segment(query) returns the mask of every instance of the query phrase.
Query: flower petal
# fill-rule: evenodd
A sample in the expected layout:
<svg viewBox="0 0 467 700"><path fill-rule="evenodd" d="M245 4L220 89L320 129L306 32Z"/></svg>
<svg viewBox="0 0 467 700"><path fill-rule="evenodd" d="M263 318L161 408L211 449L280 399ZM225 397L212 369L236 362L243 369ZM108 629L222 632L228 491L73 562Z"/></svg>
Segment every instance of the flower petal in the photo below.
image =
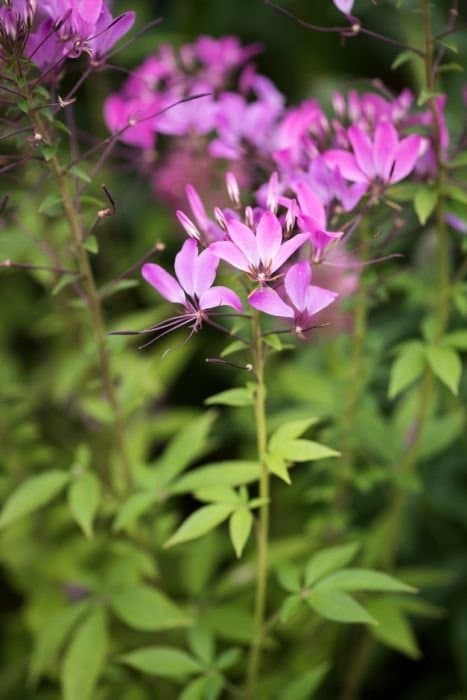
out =
<svg viewBox="0 0 467 700"><path fill-rule="evenodd" d="M254 291L249 295L248 300L251 306L256 309L270 315L286 318L294 318L295 314L293 308L286 304L275 290L269 287L263 287Z"/></svg>
<svg viewBox="0 0 467 700"><path fill-rule="evenodd" d="M289 259L292 254L309 240L309 233L300 233L302 234L297 234L281 245L280 249L275 257L271 271L274 272L281 267L284 262Z"/></svg>
<svg viewBox="0 0 467 700"><path fill-rule="evenodd" d="M373 152L374 151L373 146L367 134L357 126L353 125L348 130L348 136L353 148L358 167L367 175L368 179L372 179L375 174L375 166Z"/></svg>
<svg viewBox="0 0 467 700"><path fill-rule="evenodd" d="M312 285L308 287L307 296L306 308L309 314L312 315L317 313L331 304L339 295L337 293L327 289Z"/></svg>
<svg viewBox="0 0 467 700"><path fill-rule="evenodd" d="M257 267L259 263L259 258L256 238L252 231L244 224L239 221L231 219L227 221L227 229L229 236L233 242L242 253L252 266Z"/></svg>
<svg viewBox="0 0 467 700"><path fill-rule="evenodd" d="M315 195L310 186L303 182L297 184L294 190L297 195L299 204L302 211L305 215L310 217L314 220L315 224L318 228L324 228L326 225L326 217L325 208L319 198Z"/></svg>
<svg viewBox="0 0 467 700"><path fill-rule="evenodd" d="M308 261L302 261L291 266L287 272L284 279L284 284L287 295L295 308L301 311L305 310L307 297L307 290L310 285L312 273L310 265Z"/></svg>
<svg viewBox="0 0 467 700"><path fill-rule="evenodd" d="M162 297L173 303L185 304L185 293L175 278L159 265L151 263L147 263L142 266L141 271L142 277L157 290Z"/></svg>
<svg viewBox="0 0 467 700"><path fill-rule="evenodd" d="M198 246L196 241L192 239L188 239L184 243L178 254L176 255L174 267L176 275L182 287L188 295L193 296L195 291L194 280Z"/></svg>
<svg viewBox="0 0 467 700"><path fill-rule="evenodd" d="M229 306L240 312L243 310L242 302L236 293L230 289L224 286L214 286L204 292L200 299L200 309L205 310L221 306Z"/></svg>
<svg viewBox="0 0 467 700"><path fill-rule="evenodd" d="M200 298L213 285L219 263L219 258L212 253L209 249L205 249L196 259L194 271L194 293Z"/></svg>
<svg viewBox="0 0 467 700"><path fill-rule="evenodd" d="M397 149L393 171L390 178L390 182L394 183L398 182L407 176L411 172L414 167L416 162L419 158L421 146L423 141L421 137L417 135L410 135L401 141Z"/></svg>
<svg viewBox="0 0 467 700"><path fill-rule="evenodd" d="M345 14L349 14L353 8L354 0L333 0L333 2L337 9L344 13Z"/></svg>
<svg viewBox="0 0 467 700"><path fill-rule="evenodd" d="M393 125L387 121L381 121L378 125L375 132L374 160L375 164L376 174L382 178L386 183L390 176L392 167L395 159L399 141L397 132Z"/></svg>
<svg viewBox="0 0 467 700"><path fill-rule="evenodd" d="M282 228L280 223L276 216L271 212L267 210L261 217L256 230L256 241L259 258L266 267L271 263L279 250L282 242Z"/></svg>
<svg viewBox="0 0 467 700"><path fill-rule="evenodd" d="M243 271L248 272L250 268L248 261L238 247L233 243L229 241L218 241L220 242L215 242L209 246L209 251L219 258L230 264L234 267Z"/></svg>
<svg viewBox="0 0 467 700"><path fill-rule="evenodd" d="M209 220L204 205L197 191L192 185L188 184L185 188L186 195L193 215L198 225L204 233L209 222Z"/></svg>
<svg viewBox="0 0 467 700"><path fill-rule="evenodd" d="M323 157L326 163L331 167L337 167L344 178L353 182L364 183L368 182L368 178L361 170L358 165L354 155L346 151L338 149L334 149L326 152Z"/></svg>

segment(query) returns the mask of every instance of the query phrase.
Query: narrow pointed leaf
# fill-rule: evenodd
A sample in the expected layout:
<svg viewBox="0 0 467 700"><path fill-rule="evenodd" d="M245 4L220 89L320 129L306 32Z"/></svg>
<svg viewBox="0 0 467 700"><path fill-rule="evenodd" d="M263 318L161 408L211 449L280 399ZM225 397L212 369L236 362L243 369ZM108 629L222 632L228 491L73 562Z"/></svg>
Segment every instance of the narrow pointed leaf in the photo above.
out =
<svg viewBox="0 0 467 700"><path fill-rule="evenodd" d="M105 616L103 610L97 608L86 618L78 628L65 654L62 671L63 700L90 700L94 695L94 690L104 665L107 653L108 639Z"/></svg>
<svg viewBox="0 0 467 700"><path fill-rule="evenodd" d="M273 451L280 447L283 441L289 441L299 437L310 427L318 422L320 419L313 417L301 419L286 422L277 428L273 433L270 439L269 444L270 450Z"/></svg>
<svg viewBox="0 0 467 700"><path fill-rule="evenodd" d="M85 472L83 475L71 483L68 493L70 509L74 518L86 536L91 539L93 532L93 521L97 511L100 500L101 490L100 482L95 474L91 472Z"/></svg>
<svg viewBox="0 0 467 700"><path fill-rule="evenodd" d="M346 593L338 590L315 590L309 594L306 600L309 605L316 613L325 618L337 622L350 623L376 624L374 618L356 600Z"/></svg>
<svg viewBox="0 0 467 700"><path fill-rule="evenodd" d="M360 546L359 543L354 542L349 544L333 547L317 552L309 561L305 570L305 585L310 586L328 574L349 564L355 556Z"/></svg>
<svg viewBox="0 0 467 700"><path fill-rule="evenodd" d="M243 550L250 535L253 523L253 517L250 511L245 508L241 508L233 513L230 519L229 524L230 538L238 559L241 557Z"/></svg>
<svg viewBox="0 0 467 700"><path fill-rule="evenodd" d="M57 470L53 470L31 477L22 483L10 496L7 500L2 510L0 517L0 527L5 527L20 518L33 512L46 504L51 500L62 490L69 479L69 475L65 472Z"/></svg>
<svg viewBox="0 0 467 700"><path fill-rule="evenodd" d="M315 589L325 590L354 591L404 592L413 593L416 589L384 573L368 569L358 568L352 569L343 569L320 580Z"/></svg>
<svg viewBox="0 0 467 700"><path fill-rule="evenodd" d="M177 679L183 679L187 676L201 672L201 668L197 661L185 652L175 648L159 646L152 646L138 649L132 652L127 653L119 658L120 662L147 674L161 677Z"/></svg>
<svg viewBox="0 0 467 700"><path fill-rule="evenodd" d="M164 594L146 585L141 585L110 595L110 604L115 615L127 625L137 630L157 630L172 629L189 625L191 620L183 611Z"/></svg>
<svg viewBox="0 0 467 700"><path fill-rule="evenodd" d="M227 519L235 508L234 504L214 504L203 507L195 512L185 520L165 545L166 548L198 538L205 534Z"/></svg>
<svg viewBox="0 0 467 700"><path fill-rule="evenodd" d="M457 352L451 348L444 346L432 346L426 349L428 361L435 375L451 390L453 394L457 395L460 380L462 372L462 364L459 356Z"/></svg>

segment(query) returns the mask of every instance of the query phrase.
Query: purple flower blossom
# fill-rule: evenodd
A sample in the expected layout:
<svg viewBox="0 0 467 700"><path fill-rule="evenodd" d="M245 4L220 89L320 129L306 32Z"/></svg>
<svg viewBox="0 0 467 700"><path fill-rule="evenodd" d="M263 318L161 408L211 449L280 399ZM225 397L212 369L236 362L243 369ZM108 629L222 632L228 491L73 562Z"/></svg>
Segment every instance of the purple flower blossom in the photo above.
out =
<svg viewBox="0 0 467 700"><path fill-rule="evenodd" d="M192 324L192 332L196 332L208 318L208 310L222 306L230 306L238 312L242 312L242 303L237 294L225 286L213 286L216 276L219 259L207 249L198 254L198 247L196 241L188 238L175 258L175 277L170 274L163 268L157 264L149 263L143 265L141 272L143 278L157 290L162 297L171 302L180 305L183 309L182 313L148 330L157 334L157 338L186 325Z"/></svg>
<svg viewBox="0 0 467 700"><path fill-rule="evenodd" d="M387 185L397 183L408 175L414 168L425 142L420 136L414 134L400 140L397 131L389 121L380 121L376 128L373 141L360 127L353 125L348 130L348 137L353 149L353 153L336 149L327 151L324 155L325 161L332 167L337 167L345 178L353 182L371 184L377 181Z"/></svg>
<svg viewBox="0 0 467 700"><path fill-rule="evenodd" d="M327 289L311 285L312 271L309 262L303 261L292 265L285 275L282 295L268 285L255 290L250 294L248 300L252 307L270 315L293 320L297 335L302 336L309 329L314 315L328 306L337 298L338 294Z"/></svg>
<svg viewBox="0 0 467 700"><path fill-rule="evenodd" d="M212 243L208 249L219 258L227 262L236 268L248 273L250 277L261 284L271 280L279 269L309 238L309 233L297 234L287 241L283 242L282 226L278 218L271 212L267 211L262 214L255 228L255 232L250 228L238 220L226 219L227 232L230 240Z"/></svg>
<svg viewBox="0 0 467 700"><path fill-rule="evenodd" d="M337 9L343 13L347 15L352 11L354 0L333 0L333 2Z"/></svg>

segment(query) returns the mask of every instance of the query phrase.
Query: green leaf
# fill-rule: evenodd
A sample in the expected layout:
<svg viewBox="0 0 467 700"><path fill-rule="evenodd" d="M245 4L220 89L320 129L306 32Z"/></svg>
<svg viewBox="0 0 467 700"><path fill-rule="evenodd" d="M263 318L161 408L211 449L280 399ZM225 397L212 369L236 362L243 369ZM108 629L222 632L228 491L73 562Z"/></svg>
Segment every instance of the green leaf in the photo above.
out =
<svg viewBox="0 0 467 700"><path fill-rule="evenodd" d="M448 167L451 168L455 169L456 168L467 167L467 151L465 151L460 154L454 158L448 163Z"/></svg>
<svg viewBox="0 0 467 700"><path fill-rule="evenodd" d="M315 612L326 619L338 622L347 623L353 623L376 624L375 620L356 600L346 593L338 590L319 590L315 589L307 596L306 601Z"/></svg>
<svg viewBox="0 0 467 700"><path fill-rule="evenodd" d="M280 618L283 623L286 623L302 609L303 605L303 601L300 595L289 595L284 601L281 607L280 612Z"/></svg>
<svg viewBox="0 0 467 700"><path fill-rule="evenodd" d="M92 234L86 237L84 241L84 248L89 252L92 254L97 254L99 251L99 246L97 238Z"/></svg>
<svg viewBox="0 0 467 700"><path fill-rule="evenodd" d="M164 546L166 548L198 538L205 534L227 519L235 508L234 504L212 504L204 507L196 511L185 520Z"/></svg>
<svg viewBox="0 0 467 700"><path fill-rule="evenodd" d="M276 451L284 441L290 441L301 436L308 428L317 423L320 419L313 417L295 420L284 423L275 430L271 436L269 443L269 449L272 451Z"/></svg>
<svg viewBox="0 0 467 700"><path fill-rule="evenodd" d="M313 441L301 439L285 441L276 447L275 452L282 457L289 461L296 462L304 462L340 456L340 453L333 449L319 443Z"/></svg>
<svg viewBox="0 0 467 700"><path fill-rule="evenodd" d="M422 106L431 100L433 100L438 97L442 97L443 93L434 90L430 90L423 88L420 92L417 102L417 106L421 107Z"/></svg>
<svg viewBox="0 0 467 700"><path fill-rule="evenodd" d="M62 201L61 196L54 193L49 193L44 199L41 203L38 209L38 214L45 214L51 216L57 214L62 205Z"/></svg>
<svg viewBox="0 0 467 700"><path fill-rule="evenodd" d="M47 624L42 625L38 632L31 657L29 671L29 678L32 684L35 684L40 677L54 659L65 642L71 630L87 608L88 602L82 602L67 607L52 615L47 620Z"/></svg>
<svg viewBox="0 0 467 700"><path fill-rule="evenodd" d="M90 183L91 179L87 173L81 168L76 165L72 165L68 170L68 172L77 178L86 183Z"/></svg>
<svg viewBox="0 0 467 700"><path fill-rule="evenodd" d="M283 481L288 484L291 484L291 480L289 474L286 460L282 457L276 454L267 453L264 459L269 471L279 477Z"/></svg>
<svg viewBox="0 0 467 700"><path fill-rule="evenodd" d="M420 658L421 655L411 626L406 617L394 602L383 599L370 601L368 605L368 609L378 624L372 629L372 633L375 638L392 648L405 654L414 659Z"/></svg>
<svg viewBox="0 0 467 700"><path fill-rule="evenodd" d="M78 628L65 654L62 671L63 700L89 700L93 697L96 684L103 667L107 653L108 639L105 616L102 609L96 609L86 618Z"/></svg>
<svg viewBox="0 0 467 700"><path fill-rule="evenodd" d="M409 50L405 50L397 54L395 59L391 65L391 70L395 70L404 64L408 62L414 58L414 53Z"/></svg>
<svg viewBox="0 0 467 700"><path fill-rule="evenodd" d="M259 463L252 461L242 461L238 460L213 463L196 469L181 478L172 485L170 489L171 493L176 494L195 492L207 487L216 486L237 486L250 483L259 479L260 475Z"/></svg>
<svg viewBox="0 0 467 700"><path fill-rule="evenodd" d="M297 593L301 590L302 586L301 581L301 573L297 567L286 564L279 568L277 574L279 582L283 588L289 592L293 593Z"/></svg>
<svg viewBox="0 0 467 700"><path fill-rule="evenodd" d="M281 693L281 697L288 700L311 700L317 690L331 667L328 663L322 663L310 670L300 674L284 687Z"/></svg>
<svg viewBox="0 0 467 700"><path fill-rule="evenodd" d="M231 488L220 486L212 486L196 491L194 495L199 500L205 502L216 502L229 503L237 505L240 503L239 495Z"/></svg>
<svg viewBox="0 0 467 700"><path fill-rule="evenodd" d="M86 472L70 484L68 493L70 509L75 519L83 531L87 538L91 538L93 533L93 522L100 501L101 491L101 485L96 475L91 472Z"/></svg>
<svg viewBox="0 0 467 700"><path fill-rule="evenodd" d="M424 349L422 343L418 341L414 341L404 345L396 360L392 366L388 394L389 398L394 398L421 375L425 366L425 358Z"/></svg>
<svg viewBox="0 0 467 700"><path fill-rule="evenodd" d="M209 411L200 417L192 421L175 435L164 452L157 466L157 471L162 483L166 485L182 472L193 462L198 459L205 449L207 439L213 423L216 417L215 412Z"/></svg>
<svg viewBox="0 0 467 700"><path fill-rule="evenodd" d="M337 546L321 550L314 555L309 561L305 570L305 585L310 586L328 574L349 564L355 556L360 546L359 543L354 542L346 545Z"/></svg>
<svg viewBox="0 0 467 700"><path fill-rule="evenodd" d="M38 509L46 504L56 496L64 487L69 480L69 474L58 470L50 470L39 475L31 477L22 483L10 496L7 500L0 514L0 528L5 527L20 518Z"/></svg>
<svg viewBox="0 0 467 700"><path fill-rule="evenodd" d="M207 405L221 404L236 407L241 407L253 405L253 397L251 391L245 388L236 388L220 392L206 399L204 403Z"/></svg>
<svg viewBox="0 0 467 700"><path fill-rule="evenodd" d="M435 375L451 390L453 394L457 395L460 380L462 372L462 363L457 352L451 348L442 346L437 346L433 345L426 349L426 353L428 361Z"/></svg>
<svg viewBox="0 0 467 700"><path fill-rule="evenodd" d="M443 338L443 345L446 345L462 351L467 351L467 330L458 330L450 333Z"/></svg>
<svg viewBox="0 0 467 700"><path fill-rule="evenodd" d="M229 525L230 538L236 554L237 558L241 557L243 550L250 535L253 523L253 517L250 511L246 508L242 508L235 511L230 518Z"/></svg>
<svg viewBox="0 0 467 700"><path fill-rule="evenodd" d="M191 621L183 611L165 595L155 589L145 585L139 585L109 596L110 604L115 615L130 627L140 630L159 630L172 629L189 625Z"/></svg>
<svg viewBox="0 0 467 700"><path fill-rule="evenodd" d="M416 592L413 587L401 582L389 575L384 573L367 569L353 568L351 569L343 569L325 578L320 580L315 589L319 589L347 591L367 591L390 592Z"/></svg>
<svg viewBox="0 0 467 700"><path fill-rule="evenodd" d="M414 208L420 223L424 226L435 207L438 197L438 190L425 186L419 188L414 199Z"/></svg>
<svg viewBox="0 0 467 700"><path fill-rule="evenodd" d="M242 655L241 649L237 647L231 647L219 655L216 660L216 667L221 670L227 670L238 663Z"/></svg>
<svg viewBox="0 0 467 700"><path fill-rule="evenodd" d="M118 532L129 529L138 518L150 509L153 508L156 501L156 494L152 491L144 491L132 495L127 499L119 509L118 513L113 525L113 531Z"/></svg>
<svg viewBox="0 0 467 700"><path fill-rule="evenodd" d="M215 650L215 646L214 637L211 630L203 624L198 624L191 627L188 633L189 643L191 649L194 654L206 664L211 664L214 658Z"/></svg>
<svg viewBox="0 0 467 700"><path fill-rule="evenodd" d="M244 351L247 347L246 343L242 340L235 340L227 346L220 354L221 357L226 357L232 354L236 353L240 351Z"/></svg>
<svg viewBox="0 0 467 700"><path fill-rule="evenodd" d="M210 698L208 691L212 677L206 676L201 676L190 681L184 688L181 694L178 698L178 700L206 700L206 698Z"/></svg>
<svg viewBox="0 0 467 700"><path fill-rule="evenodd" d="M187 676L201 672L201 667L197 661L185 652L175 648L159 646L137 649L118 658L120 662L146 674L175 679L183 679Z"/></svg>

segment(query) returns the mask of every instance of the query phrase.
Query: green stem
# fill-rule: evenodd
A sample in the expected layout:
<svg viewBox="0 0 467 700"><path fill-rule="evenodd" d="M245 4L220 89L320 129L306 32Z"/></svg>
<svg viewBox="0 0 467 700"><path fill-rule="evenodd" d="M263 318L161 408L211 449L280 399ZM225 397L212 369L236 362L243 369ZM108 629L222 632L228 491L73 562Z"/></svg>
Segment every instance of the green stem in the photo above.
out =
<svg viewBox="0 0 467 700"><path fill-rule="evenodd" d="M65 215L73 242L80 274L84 287L89 314L95 337L100 368L100 374L104 393L113 413L113 435L121 465L121 474L117 475L117 485L124 485L126 489L130 489L132 484L131 464L127 452L124 433L125 429L123 413L116 394L110 353L108 348L103 319L101 303L88 253L85 247L85 232L82 222L80 212L70 189L67 175L56 156L52 156L47 163L58 188L64 209ZM28 89L26 97L31 108L29 112L29 117L36 133L43 139L50 143L50 138L47 128L40 115L39 111L34 109L32 96Z"/></svg>
<svg viewBox="0 0 467 700"><path fill-rule="evenodd" d="M263 502L260 508L257 529L257 565L254 622L254 629L248 666L247 685L247 696L252 700L256 697L256 689L260 667L262 643L267 595L268 561L269 519L269 473L265 458L267 450L267 429L265 403L266 399L266 389L264 381L264 351L259 312L253 312L253 342L252 351L256 378L255 405L255 416L258 458L260 465L260 472L259 495Z"/></svg>

